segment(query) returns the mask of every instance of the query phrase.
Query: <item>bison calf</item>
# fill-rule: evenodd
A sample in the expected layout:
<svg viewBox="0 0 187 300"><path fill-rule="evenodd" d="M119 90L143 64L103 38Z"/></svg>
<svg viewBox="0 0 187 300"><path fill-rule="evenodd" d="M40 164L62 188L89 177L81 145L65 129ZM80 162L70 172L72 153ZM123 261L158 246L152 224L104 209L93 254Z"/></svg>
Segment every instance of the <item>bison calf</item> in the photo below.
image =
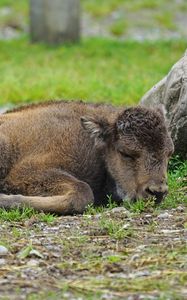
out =
<svg viewBox="0 0 187 300"><path fill-rule="evenodd" d="M8 112L0 116L0 187L1 191L0 200L0 207L7 208L29 206L41 211L65 214L82 213L89 203L102 204L107 203L107 195L111 195L114 200L145 198L154 196L158 203L163 199L167 192L167 169L168 159L173 151L173 144L167 130L162 109L149 109L142 106L124 109L105 105L89 104L81 102L68 102L61 101L25 106Z"/></svg>

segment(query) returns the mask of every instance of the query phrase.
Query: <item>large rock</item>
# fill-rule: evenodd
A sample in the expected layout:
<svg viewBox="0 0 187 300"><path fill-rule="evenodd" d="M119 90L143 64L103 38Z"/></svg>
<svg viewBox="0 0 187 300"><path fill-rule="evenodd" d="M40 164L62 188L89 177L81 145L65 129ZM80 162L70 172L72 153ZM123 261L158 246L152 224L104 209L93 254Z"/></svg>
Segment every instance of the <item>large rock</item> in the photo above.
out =
<svg viewBox="0 0 187 300"><path fill-rule="evenodd" d="M166 117L168 118L169 126L171 133L175 146L175 153L181 155L185 159L187 159L187 49L186 52L182 58L173 66L167 76L165 77L159 82L150 90L145 94L141 100L141 104L143 104L147 106L151 106L159 104L164 104L166 111Z"/></svg>

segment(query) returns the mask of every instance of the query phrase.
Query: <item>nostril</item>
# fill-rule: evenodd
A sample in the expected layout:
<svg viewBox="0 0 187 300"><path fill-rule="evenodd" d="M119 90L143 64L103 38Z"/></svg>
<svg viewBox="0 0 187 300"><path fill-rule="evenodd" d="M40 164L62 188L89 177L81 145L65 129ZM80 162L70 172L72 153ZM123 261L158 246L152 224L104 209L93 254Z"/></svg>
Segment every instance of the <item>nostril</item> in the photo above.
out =
<svg viewBox="0 0 187 300"><path fill-rule="evenodd" d="M167 190L163 191L160 191L152 190L148 188L144 191L146 191L146 194L147 192L150 196L155 197L157 205L159 203L160 203L167 194Z"/></svg>

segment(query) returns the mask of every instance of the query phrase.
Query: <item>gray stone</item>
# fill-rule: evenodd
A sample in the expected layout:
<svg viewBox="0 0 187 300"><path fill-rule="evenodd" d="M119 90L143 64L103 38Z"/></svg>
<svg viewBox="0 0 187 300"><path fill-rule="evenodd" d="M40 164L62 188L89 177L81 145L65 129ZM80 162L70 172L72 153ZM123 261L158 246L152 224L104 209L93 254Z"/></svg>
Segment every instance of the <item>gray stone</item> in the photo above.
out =
<svg viewBox="0 0 187 300"><path fill-rule="evenodd" d="M128 215L130 215L130 213L126 208L122 207L116 207L112 209L111 212L114 213L122 213Z"/></svg>
<svg viewBox="0 0 187 300"><path fill-rule="evenodd" d="M130 258L130 262L134 261L140 258L140 254L135 254Z"/></svg>
<svg viewBox="0 0 187 300"><path fill-rule="evenodd" d="M154 217L150 214L147 214L146 213L145 218L151 218Z"/></svg>
<svg viewBox="0 0 187 300"><path fill-rule="evenodd" d="M138 277L142 277L149 276L150 275L150 271L146 270L142 270L144 271L139 271L129 274L129 278L133 279Z"/></svg>
<svg viewBox="0 0 187 300"><path fill-rule="evenodd" d="M136 247L135 251L137 252L141 252L148 246L144 245L138 245L140 246Z"/></svg>
<svg viewBox="0 0 187 300"><path fill-rule="evenodd" d="M184 212L184 207L180 206L179 206L175 209L180 212Z"/></svg>
<svg viewBox="0 0 187 300"><path fill-rule="evenodd" d="M7 6L6 6L0 9L0 16L7 16L11 14L12 12L12 8L11 8Z"/></svg>
<svg viewBox="0 0 187 300"><path fill-rule="evenodd" d="M101 214L99 213L95 215L94 216L95 219L100 219L101 218Z"/></svg>
<svg viewBox="0 0 187 300"><path fill-rule="evenodd" d="M0 40L9 40L16 39L20 37L20 32L16 29L10 26L8 26L0 28Z"/></svg>
<svg viewBox="0 0 187 300"><path fill-rule="evenodd" d="M167 76L165 77L159 82L150 90L144 95L140 102L142 104L148 106L154 106L159 104L163 104L166 110L166 116L171 134L175 147L175 153L181 155L185 159L187 159L187 50L184 55L171 69Z"/></svg>
<svg viewBox="0 0 187 300"><path fill-rule="evenodd" d="M122 229L126 229L125 230L131 227L131 224L129 223L127 223L123 225Z"/></svg>
<svg viewBox="0 0 187 300"><path fill-rule="evenodd" d="M160 230L160 232L167 235L177 233L182 233L183 232L183 228L182 230L176 229L175 230L163 229L164 230Z"/></svg>
<svg viewBox="0 0 187 300"><path fill-rule="evenodd" d="M5 246L1 245L0 246L0 256L3 256L8 254L8 250Z"/></svg>
<svg viewBox="0 0 187 300"><path fill-rule="evenodd" d="M27 266L30 267L34 267L39 266L40 262L39 261L34 259L31 259L27 262Z"/></svg>
<svg viewBox="0 0 187 300"><path fill-rule="evenodd" d="M102 252L102 257L116 256L120 256L118 255L112 250L107 250Z"/></svg>
<svg viewBox="0 0 187 300"><path fill-rule="evenodd" d="M6 260L4 258L0 258L0 266L5 265L6 264Z"/></svg>
<svg viewBox="0 0 187 300"><path fill-rule="evenodd" d="M173 216L167 212L163 212L165 213L160 213L162 214L158 215L158 219L167 219Z"/></svg>

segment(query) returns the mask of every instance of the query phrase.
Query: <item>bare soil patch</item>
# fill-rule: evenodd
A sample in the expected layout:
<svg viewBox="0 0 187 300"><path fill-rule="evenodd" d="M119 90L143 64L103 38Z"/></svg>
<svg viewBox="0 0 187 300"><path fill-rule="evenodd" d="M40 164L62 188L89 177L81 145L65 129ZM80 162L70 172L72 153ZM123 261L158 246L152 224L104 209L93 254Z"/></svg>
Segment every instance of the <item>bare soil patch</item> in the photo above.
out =
<svg viewBox="0 0 187 300"><path fill-rule="evenodd" d="M187 210L185 206L180 206L174 210L145 212L140 214L131 213L123 208L115 208L96 215L58 217L50 224L39 221L36 215L25 221L19 222L0 222L0 241L8 249L8 253L0 256L0 299L126 299L187 299L187 246Z"/></svg>

